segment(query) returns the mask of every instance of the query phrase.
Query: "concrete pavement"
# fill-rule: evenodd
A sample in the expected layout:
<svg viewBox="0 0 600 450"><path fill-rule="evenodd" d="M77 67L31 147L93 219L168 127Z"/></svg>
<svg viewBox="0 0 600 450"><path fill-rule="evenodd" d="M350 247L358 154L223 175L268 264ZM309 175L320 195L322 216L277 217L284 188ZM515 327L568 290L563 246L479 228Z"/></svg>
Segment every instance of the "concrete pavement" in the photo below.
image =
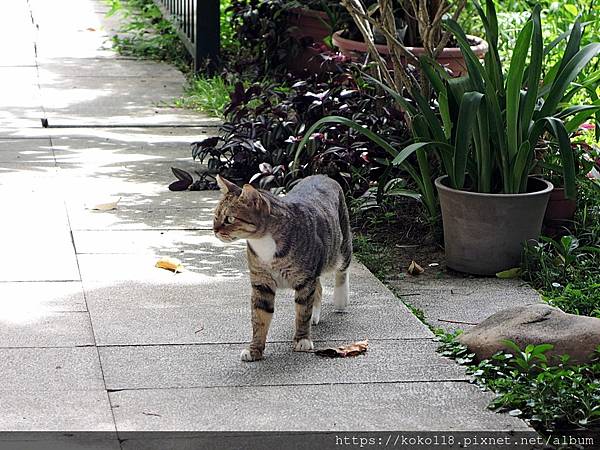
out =
<svg viewBox="0 0 600 450"><path fill-rule="evenodd" d="M225 246L211 235L211 214L220 194L213 192L168 192L171 165L192 170L189 143L211 133L215 120L167 106L183 90L184 76L168 65L118 57L107 42L111 23L104 20L105 4L92 0L15 0L1 6L3 43L0 70L0 192L3 207L0 231L0 327L0 431L103 431L104 442L88 441L86 448L132 448L132 442L119 440L119 433L130 431L435 430L503 431L528 429L521 420L485 409L492 396L469 383L461 367L435 353L434 334L361 264L352 265L350 306L347 314L336 314L331 306L332 282L324 287L324 312L314 334L316 347L370 339L369 352L355 359L335 360L291 352L293 301L291 293L279 296L264 362L241 363L238 355L250 336L249 291L243 244ZM162 255L181 258L188 271L176 275L153 267ZM91 205L120 198L117 210L102 212L88 209ZM40 448L49 448L48 434L35 435ZM59 448L79 448L63 435ZM41 118L47 119L50 128L41 128Z"/></svg>

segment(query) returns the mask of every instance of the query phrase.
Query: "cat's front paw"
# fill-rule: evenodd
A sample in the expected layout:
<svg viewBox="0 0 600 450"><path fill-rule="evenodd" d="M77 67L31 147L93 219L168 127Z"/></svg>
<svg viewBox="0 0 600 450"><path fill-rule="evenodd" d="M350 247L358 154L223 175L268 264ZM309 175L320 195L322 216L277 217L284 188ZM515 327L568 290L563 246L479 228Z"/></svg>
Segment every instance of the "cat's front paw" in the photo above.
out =
<svg viewBox="0 0 600 450"><path fill-rule="evenodd" d="M260 360L263 358L263 352L255 349L247 348L241 352L241 361L248 362L250 362Z"/></svg>
<svg viewBox="0 0 600 450"><path fill-rule="evenodd" d="M301 352L308 352L313 350L314 348L313 344L311 340L306 338L304 338L294 343L294 351Z"/></svg>

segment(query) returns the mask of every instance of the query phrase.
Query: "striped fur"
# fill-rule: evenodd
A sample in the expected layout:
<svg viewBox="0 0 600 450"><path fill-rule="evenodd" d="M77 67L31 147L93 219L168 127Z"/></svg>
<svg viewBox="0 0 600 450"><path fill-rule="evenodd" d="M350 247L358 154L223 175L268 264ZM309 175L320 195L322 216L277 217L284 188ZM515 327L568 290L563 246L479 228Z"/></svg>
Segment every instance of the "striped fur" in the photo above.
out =
<svg viewBox="0 0 600 450"><path fill-rule="evenodd" d="M342 191L338 183L325 176L318 175L304 178L284 197L278 197L247 184L242 188L218 176L218 182L224 195L216 209L213 228L217 237L226 243L241 239L247 239L247 255L252 289L251 302L253 337L249 347L242 352L242 361L254 361L262 358L268 331L274 309L274 300L277 289L290 288L295 290L296 318L296 330L294 338L294 351L310 351L313 347L311 339L311 323L319 323L322 291L320 278L323 273L335 272L334 304L337 310L344 309L348 302L348 270L352 255L352 241L347 209Z"/></svg>

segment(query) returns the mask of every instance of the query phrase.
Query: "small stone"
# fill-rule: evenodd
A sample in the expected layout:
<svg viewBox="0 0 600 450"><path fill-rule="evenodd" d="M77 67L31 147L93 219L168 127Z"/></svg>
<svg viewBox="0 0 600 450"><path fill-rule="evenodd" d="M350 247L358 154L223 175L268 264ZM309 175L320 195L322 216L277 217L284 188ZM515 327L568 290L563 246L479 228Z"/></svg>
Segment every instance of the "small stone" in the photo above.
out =
<svg viewBox="0 0 600 450"><path fill-rule="evenodd" d="M457 340L468 347L476 356L480 360L489 358L498 351L509 349L503 344L503 340L511 340L522 348L528 345L551 344L555 347L546 354L550 356L560 356L566 354L570 356L570 362L575 364L588 363L592 358L595 350L600 344L600 319L564 313L560 309L541 304L506 309L492 315L475 327L460 336Z"/></svg>

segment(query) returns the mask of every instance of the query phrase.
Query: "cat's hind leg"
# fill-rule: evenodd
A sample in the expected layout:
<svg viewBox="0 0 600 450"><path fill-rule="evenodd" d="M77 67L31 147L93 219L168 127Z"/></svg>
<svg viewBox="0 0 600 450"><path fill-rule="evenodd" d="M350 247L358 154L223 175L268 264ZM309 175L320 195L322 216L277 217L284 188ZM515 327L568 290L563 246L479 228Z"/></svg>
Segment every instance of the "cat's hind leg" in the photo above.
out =
<svg viewBox="0 0 600 450"><path fill-rule="evenodd" d="M311 322L313 325L317 325L320 320L321 309L322 303L322 288L319 278L317 281L314 300L313 303Z"/></svg>
<svg viewBox="0 0 600 450"><path fill-rule="evenodd" d="M343 271L337 271L335 275L335 286L333 296L334 302L334 306L337 311L344 311L347 306L349 302L349 275L347 269Z"/></svg>

